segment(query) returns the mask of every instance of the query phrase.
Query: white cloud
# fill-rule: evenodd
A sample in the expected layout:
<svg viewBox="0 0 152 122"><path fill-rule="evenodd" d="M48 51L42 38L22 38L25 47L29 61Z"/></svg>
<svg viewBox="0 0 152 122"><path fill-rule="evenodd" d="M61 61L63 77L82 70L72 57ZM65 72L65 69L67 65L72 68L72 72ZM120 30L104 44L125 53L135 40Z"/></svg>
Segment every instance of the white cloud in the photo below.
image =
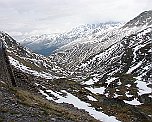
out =
<svg viewBox="0 0 152 122"><path fill-rule="evenodd" d="M21 36L24 35L20 32L13 32L13 31L8 34L12 35L17 36Z"/></svg>
<svg viewBox="0 0 152 122"><path fill-rule="evenodd" d="M0 0L0 30L3 30L9 32L19 32L23 34L28 33L33 33L34 35L34 32L41 33L50 33L63 32L68 30L72 28L73 27L83 24L100 22L107 21L128 21L133 18L139 14L143 11L151 9L152 4L152 0Z"/></svg>

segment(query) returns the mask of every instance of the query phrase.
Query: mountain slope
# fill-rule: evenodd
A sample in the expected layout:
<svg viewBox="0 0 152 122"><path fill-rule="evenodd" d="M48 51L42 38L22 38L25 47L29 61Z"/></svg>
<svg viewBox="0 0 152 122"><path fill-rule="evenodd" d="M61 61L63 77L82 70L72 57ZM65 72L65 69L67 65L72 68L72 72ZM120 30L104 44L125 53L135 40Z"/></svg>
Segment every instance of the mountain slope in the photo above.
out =
<svg viewBox="0 0 152 122"><path fill-rule="evenodd" d="M65 45L57 50L56 49L56 53L51 56L51 59L53 56L53 60L57 62L67 69L72 70L78 65L89 58L103 51L112 45L118 42L126 36L137 33L150 26L151 26L151 11L147 12L144 12L137 17L132 20L124 25L105 30L106 31L99 31L98 34L97 34L92 37L80 38L82 39L76 40L74 41L66 45ZM141 23L142 20L145 22L139 26L128 26L131 25L135 25L132 23L136 23L137 20L141 18L144 17L146 18L139 21Z"/></svg>
<svg viewBox="0 0 152 122"><path fill-rule="evenodd" d="M121 81L125 83L125 84L124 84L119 81L123 80L127 80L127 77L129 78L130 77L132 79L128 79L138 85L136 86L142 87L140 86L141 84L137 82L143 81L143 85L149 90L145 90L150 96L151 90L151 84L152 76L151 72L152 68L152 58L151 60L152 54L151 50L152 46L152 28L148 28L138 33L124 38L119 42L113 45L106 50L87 61L79 66L80 71L82 72L86 72L83 74L93 77L99 78L98 83L105 84L108 88L110 84L113 85L117 85L113 88L116 89L116 87L123 85L122 86L126 85L127 88L127 82L129 85L129 81ZM108 93L110 91L106 90L105 91L104 95L105 94L108 96L112 97L116 96L114 92ZM143 93L144 93L144 88L138 88L141 93L140 89L143 89ZM123 93L124 97L126 94ZM150 87L148 89L147 85L148 86ZM94 83L97 84L97 83L98 82ZM102 65L105 64L107 65ZM145 86L144 84L145 81Z"/></svg>
<svg viewBox="0 0 152 122"><path fill-rule="evenodd" d="M98 97L102 99L99 103L103 105L96 104L92 104L103 108L105 104L113 109L114 108L115 113L119 113L119 107L111 106L108 104L115 104L115 102L122 106L123 109L127 109L124 104L127 104L132 106L137 105L138 112L145 112L144 114L139 116L148 116L152 114L149 108L152 108L152 50L151 52L152 46L152 28L150 27L136 34L125 37L119 42L113 45L99 54L91 58L87 61L81 64L75 73L75 76L77 73L77 79L79 79L85 87L87 89L98 96ZM139 118L138 117L137 121L144 121ZM132 115L136 114L132 110ZM105 112L107 108L103 110ZM149 121L145 119L145 121ZM113 101L110 100L113 99Z"/></svg>

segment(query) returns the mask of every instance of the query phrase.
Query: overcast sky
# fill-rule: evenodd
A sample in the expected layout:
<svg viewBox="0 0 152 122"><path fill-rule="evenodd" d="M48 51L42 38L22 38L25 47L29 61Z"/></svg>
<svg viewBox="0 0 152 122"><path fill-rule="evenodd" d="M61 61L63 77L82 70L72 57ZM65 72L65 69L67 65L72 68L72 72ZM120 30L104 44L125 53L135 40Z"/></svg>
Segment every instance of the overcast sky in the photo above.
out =
<svg viewBox="0 0 152 122"><path fill-rule="evenodd" d="M15 37L17 36L30 35L40 34L47 33L59 33L67 31L74 27L84 24L88 24L95 23L110 21L128 21L144 11L152 9L152 0L0 0L0 30L3 31L7 32L11 35Z"/></svg>

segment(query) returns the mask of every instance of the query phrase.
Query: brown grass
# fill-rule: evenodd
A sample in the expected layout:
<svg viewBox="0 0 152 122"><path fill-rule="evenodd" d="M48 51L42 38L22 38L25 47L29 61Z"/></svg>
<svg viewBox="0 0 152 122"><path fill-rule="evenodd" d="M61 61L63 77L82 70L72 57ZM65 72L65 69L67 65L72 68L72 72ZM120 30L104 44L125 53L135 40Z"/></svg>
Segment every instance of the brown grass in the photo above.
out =
<svg viewBox="0 0 152 122"><path fill-rule="evenodd" d="M28 106L35 106L40 107L44 112L45 110L45 114L51 115L55 115L59 117L59 116L70 120L77 121L77 122L82 121L80 120L86 116L84 114L72 111L69 110L69 109L57 104L55 104L46 100L40 96L18 88L16 88L12 90L16 93L15 94L19 100L19 102ZM89 119L87 120L91 122L96 122L98 121L93 118Z"/></svg>

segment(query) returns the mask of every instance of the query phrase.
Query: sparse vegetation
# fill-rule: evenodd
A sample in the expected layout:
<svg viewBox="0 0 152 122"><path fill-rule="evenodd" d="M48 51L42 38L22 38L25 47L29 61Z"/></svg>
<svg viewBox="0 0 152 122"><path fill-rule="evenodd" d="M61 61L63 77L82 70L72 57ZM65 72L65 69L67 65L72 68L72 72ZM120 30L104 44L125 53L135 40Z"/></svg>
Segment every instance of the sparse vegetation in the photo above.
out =
<svg viewBox="0 0 152 122"><path fill-rule="evenodd" d="M53 115L63 117L63 118L75 121L81 121L82 118L85 117L85 114L73 112L71 111L69 111L69 109L64 107L60 105L55 104L46 100L40 96L21 89L19 88L13 88L13 91L17 97L20 103L25 104L23 105L31 106L35 107L38 106L43 110L43 114L48 115ZM89 121L95 122L96 120L95 121L92 117L92 119L88 120Z"/></svg>

